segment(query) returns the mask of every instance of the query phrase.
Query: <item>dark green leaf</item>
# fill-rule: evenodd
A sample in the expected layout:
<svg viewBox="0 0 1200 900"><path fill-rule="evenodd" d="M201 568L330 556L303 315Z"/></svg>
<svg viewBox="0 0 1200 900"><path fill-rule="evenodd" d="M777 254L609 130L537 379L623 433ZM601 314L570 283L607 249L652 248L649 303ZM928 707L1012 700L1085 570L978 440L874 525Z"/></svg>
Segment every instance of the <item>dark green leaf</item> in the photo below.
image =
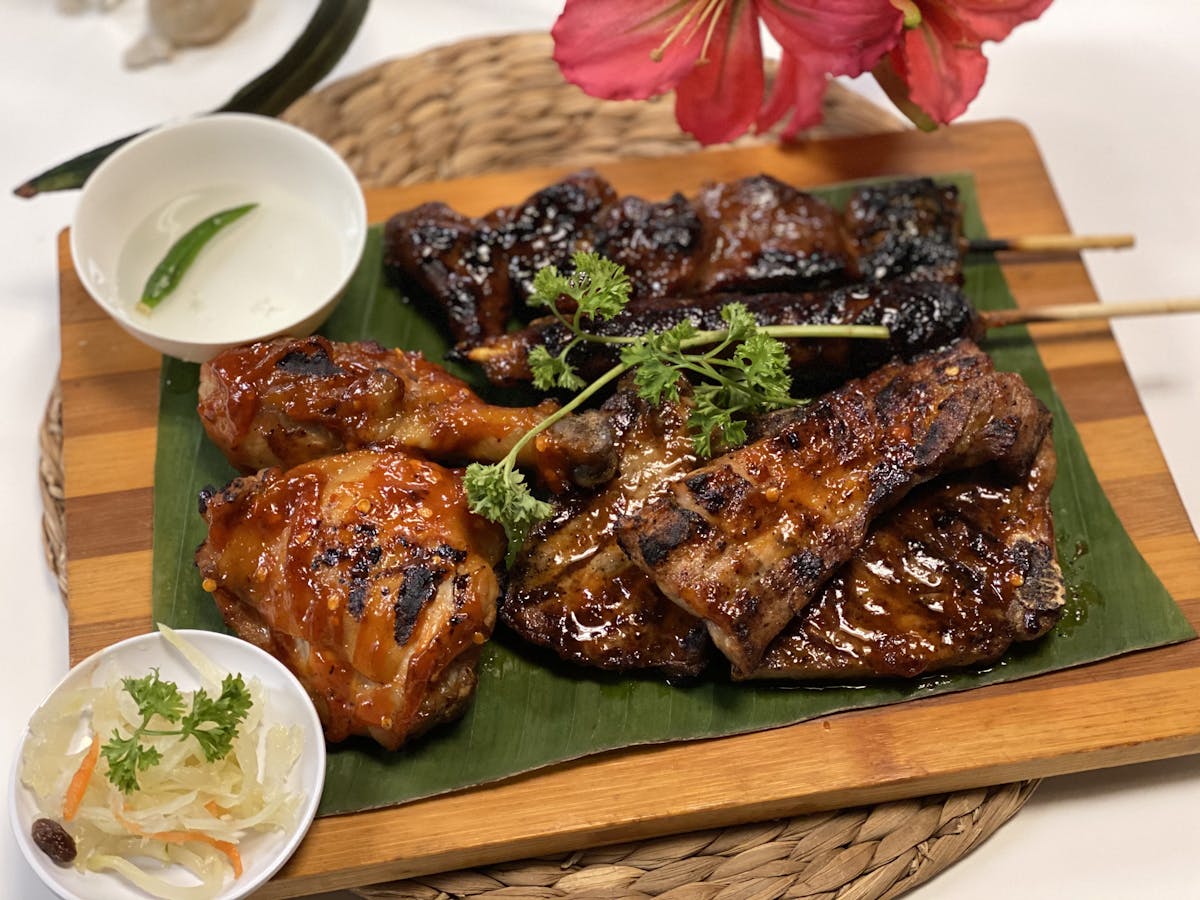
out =
<svg viewBox="0 0 1200 900"><path fill-rule="evenodd" d="M624 678L548 662L503 632L483 647L478 694L461 721L438 729L401 752L388 753L362 740L331 747L321 812L327 814L387 805L483 782L608 749L651 742L686 740L767 728L847 709L875 706L1016 679L1193 637L1192 629L1127 537L1097 482L1078 438L1028 337L1019 334L989 344L1000 367L1021 372L1055 415L1060 474L1053 496L1060 552L1070 598L1066 617L1053 634L1035 644L1019 648L986 672L934 676L911 683L781 690L759 685L732 685L718 669L686 686L671 686L653 678ZM195 413L197 366L166 360L163 369L155 484L154 615L169 626L224 629L210 596L201 589L191 556L205 534L196 506L196 492L207 483L220 485L236 474L204 437ZM373 229L364 263L325 333L336 339L374 338L385 344L421 350L438 360L448 346L438 329L382 282L379 229ZM966 271L968 292L984 309L1013 305L998 266L971 261ZM963 191L971 238L984 236L970 178L950 177ZM825 191L834 203L843 203L848 188Z"/></svg>

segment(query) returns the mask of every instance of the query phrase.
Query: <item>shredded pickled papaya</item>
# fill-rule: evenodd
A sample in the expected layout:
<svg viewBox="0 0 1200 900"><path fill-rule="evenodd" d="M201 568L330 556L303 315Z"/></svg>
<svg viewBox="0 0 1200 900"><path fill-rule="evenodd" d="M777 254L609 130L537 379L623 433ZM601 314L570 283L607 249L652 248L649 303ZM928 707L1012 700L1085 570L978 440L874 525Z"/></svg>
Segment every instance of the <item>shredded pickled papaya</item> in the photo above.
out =
<svg viewBox="0 0 1200 900"><path fill-rule="evenodd" d="M159 898L202 898L215 896L252 861L253 842L257 835L290 829L298 817L303 798L288 789L288 776L302 751L299 728L264 724L262 714L266 704L263 686L253 678L244 681L251 702L235 733L231 733L229 750L213 760L211 734L202 742L157 714L148 720L124 682L149 673L99 671L93 678L93 684L59 694L35 713L20 764L22 782L37 797L38 815L53 818L62 814L64 828L79 848L72 865L83 872L102 872L124 880ZM127 793L109 777L110 758L100 750L106 738L136 733L145 753L157 762L137 771L137 788ZM180 690L178 701L185 709L195 709L194 698L206 690L211 703L228 675L178 635L162 629L197 674L195 691Z"/></svg>

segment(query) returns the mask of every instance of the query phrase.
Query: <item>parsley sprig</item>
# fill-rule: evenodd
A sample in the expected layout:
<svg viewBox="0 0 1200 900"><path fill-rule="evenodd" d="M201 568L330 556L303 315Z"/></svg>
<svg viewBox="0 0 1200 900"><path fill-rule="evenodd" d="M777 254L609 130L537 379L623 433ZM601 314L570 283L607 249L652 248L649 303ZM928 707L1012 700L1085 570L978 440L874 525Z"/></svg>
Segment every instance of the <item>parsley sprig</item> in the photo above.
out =
<svg viewBox="0 0 1200 900"><path fill-rule="evenodd" d="M548 266L536 273L528 303L546 307L573 335L556 355L543 346L534 347L528 358L535 386L545 390L557 388L578 392L573 398L522 436L502 461L489 465L473 463L466 470L465 485L471 510L503 526L509 539L508 564L512 563L531 529L552 512L549 504L535 497L515 465L519 453L531 440L633 368L637 394L652 405L679 399L681 378L693 384L689 425L697 454L706 457L746 442L746 417L807 402L792 397L787 351L779 338L863 337L886 338L889 332L883 326L819 325L760 326L744 303L730 303L720 311L726 328L703 332L688 320L666 330L635 336L603 336L587 331L587 322L611 319L627 306L630 284L621 266L593 253L579 252L573 255L574 273L567 276ZM572 350L585 341L621 345L620 362L588 385L568 360Z"/></svg>
<svg viewBox="0 0 1200 900"><path fill-rule="evenodd" d="M201 687L193 693L191 708L187 712L184 697L175 683L162 680L156 668L150 674L140 678L122 679L123 688L133 699L142 718L141 723L129 737L122 737L117 728L100 750L108 765L108 779L126 795L138 789L138 774L160 763L163 756L155 746L141 744L142 737L179 735L181 741L191 737L197 741L206 760L210 762L221 759L229 753L241 722L245 719L252 704L252 699L241 675L227 675L222 682L220 696L213 698ZM156 718L179 727L169 729L149 727Z"/></svg>

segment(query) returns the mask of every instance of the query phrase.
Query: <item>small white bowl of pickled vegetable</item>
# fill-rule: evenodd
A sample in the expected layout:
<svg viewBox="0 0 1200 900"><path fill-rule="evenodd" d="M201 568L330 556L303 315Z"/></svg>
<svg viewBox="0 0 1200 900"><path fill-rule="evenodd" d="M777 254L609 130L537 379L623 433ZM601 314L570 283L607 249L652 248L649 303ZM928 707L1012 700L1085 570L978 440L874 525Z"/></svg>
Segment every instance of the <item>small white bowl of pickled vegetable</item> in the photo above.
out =
<svg viewBox="0 0 1200 900"><path fill-rule="evenodd" d="M84 185L69 236L74 267L86 290L126 331L161 352L196 363L224 349L283 334L303 336L318 328L333 310L361 259L367 232L365 201L356 177L337 153L312 135L276 119L248 114L212 114L155 129L124 145L98 167ZM174 276L150 305L142 303L148 282L165 259ZM176 245L189 234L200 239L189 261ZM222 224L219 214L253 204L251 211Z"/></svg>
<svg viewBox="0 0 1200 900"><path fill-rule="evenodd" d="M134 637L99 652L73 668L35 712L21 738L10 786L10 819L22 853L39 876L60 898L96 900L130 900L152 896L205 896L226 900L246 896L266 882L295 851L312 821L323 787L326 756L322 730L311 702L295 677L275 659L245 641L212 631L163 631ZM251 701L225 754L210 762L195 736L140 733L141 707L123 679L170 682L179 690L182 713L176 723L156 716L145 727L151 732L182 731L188 716L206 707L195 700L198 687L220 711L191 719L193 729L210 729L222 723L223 681L227 676L239 676ZM128 793L116 784L108 748L119 748L114 731L126 742L162 754L158 762L136 771L137 787ZM33 837L34 822L50 818L71 836L77 855L67 865L56 861ZM69 821L65 818L72 793L79 802ZM234 856L243 871L235 876Z"/></svg>

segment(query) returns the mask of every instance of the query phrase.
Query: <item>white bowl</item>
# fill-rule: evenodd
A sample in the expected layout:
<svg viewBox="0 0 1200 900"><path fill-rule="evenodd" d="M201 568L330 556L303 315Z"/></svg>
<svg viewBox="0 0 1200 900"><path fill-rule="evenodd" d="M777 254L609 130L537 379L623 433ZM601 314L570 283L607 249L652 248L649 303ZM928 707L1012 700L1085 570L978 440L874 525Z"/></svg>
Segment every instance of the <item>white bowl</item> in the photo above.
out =
<svg viewBox="0 0 1200 900"><path fill-rule="evenodd" d="M221 633L182 629L177 633L222 669L261 682L268 701L263 711L263 725L299 726L303 743L299 758L289 774L287 788L302 795L302 803L295 826L289 832L271 831L249 834L238 844L245 871L237 880L228 875L220 900L245 897L266 882L294 852L312 822L322 792L326 765L326 751L321 725L309 697L294 676L277 660L248 642ZM148 896L117 874L106 872L82 872L55 864L34 843L31 836L32 822L43 815L37 809L35 795L21 781L22 756L30 733L27 727L21 736L10 781L10 818L17 842L29 864L48 887L65 900L144 900ZM47 697L43 705L62 692L92 684L94 677L142 676L157 666L163 679L175 682L183 691L201 687L200 678L175 647L157 631L122 641L94 654L72 669Z"/></svg>
<svg viewBox="0 0 1200 900"><path fill-rule="evenodd" d="M128 143L103 162L84 184L69 237L76 271L91 296L131 335L164 353L198 363L229 347L284 334L302 336L312 332L330 315L362 256L367 228L364 197L353 172L331 148L306 132L270 117L234 113L209 115L158 128ZM215 212L249 203L259 206L215 234L171 293L148 314L135 309L149 275L179 237Z"/></svg>

